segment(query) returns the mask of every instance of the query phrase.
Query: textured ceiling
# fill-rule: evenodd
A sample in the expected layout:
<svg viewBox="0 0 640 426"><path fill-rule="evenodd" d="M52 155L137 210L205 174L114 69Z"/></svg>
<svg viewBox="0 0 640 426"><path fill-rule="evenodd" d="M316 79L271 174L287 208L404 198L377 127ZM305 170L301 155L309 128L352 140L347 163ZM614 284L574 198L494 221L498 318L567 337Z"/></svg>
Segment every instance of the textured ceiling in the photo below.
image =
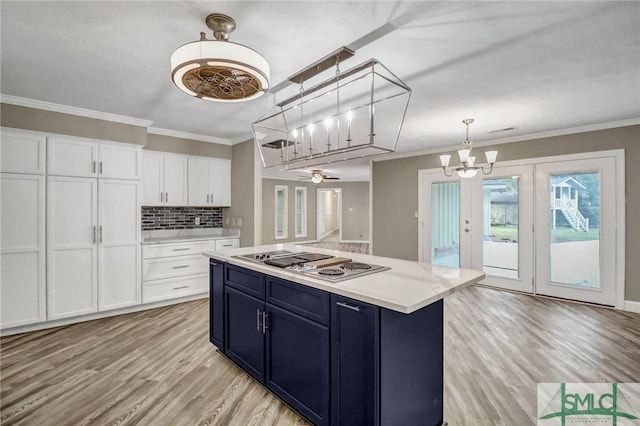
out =
<svg viewBox="0 0 640 426"><path fill-rule="evenodd" d="M344 70L371 57L377 58L414 90L398 145L398 152L429 150L459 144L464 136L463 118L476 118L470 133L475 142L518 136L640 117L640 2L415 2L237 1L195 2L173 1L149 2L1 1L1 93L10 95L150 120L154 127L242 141L251 137L251 124L278 100L298 91L298 86L282 84L292 74L343 45L356 48L356 56L340 66ZM224 105L193 99L178 90L171 81L169 59L174 48L197 39L200 31L208 31L203 20L211 11L231 15L238 25L230 40L252 47L262 53L272 66L272 85L284 89L254 102ZM364 170L351 163L333 165L331 171L347 178ZM513 127L510 132L493 132Z"/></svg>

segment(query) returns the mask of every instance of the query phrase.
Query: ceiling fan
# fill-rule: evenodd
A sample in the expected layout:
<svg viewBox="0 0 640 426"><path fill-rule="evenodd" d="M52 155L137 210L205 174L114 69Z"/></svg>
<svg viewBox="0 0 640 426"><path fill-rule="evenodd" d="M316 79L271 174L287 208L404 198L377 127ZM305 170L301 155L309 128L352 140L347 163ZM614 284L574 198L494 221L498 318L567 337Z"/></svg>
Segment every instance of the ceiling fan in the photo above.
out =
<svg viewBox="0 0 640 426"><path fill-rule="evenodd" d="M316 183L320 183L324 181L325 180L338 180L341 178L337 177L333 177L323 174L322 170L311 170L310 173L311 173L310 178L311 182ZM300 178L305 178L300 180L305 180L309 178L308 176L303 176L301 174Z"/></svg>

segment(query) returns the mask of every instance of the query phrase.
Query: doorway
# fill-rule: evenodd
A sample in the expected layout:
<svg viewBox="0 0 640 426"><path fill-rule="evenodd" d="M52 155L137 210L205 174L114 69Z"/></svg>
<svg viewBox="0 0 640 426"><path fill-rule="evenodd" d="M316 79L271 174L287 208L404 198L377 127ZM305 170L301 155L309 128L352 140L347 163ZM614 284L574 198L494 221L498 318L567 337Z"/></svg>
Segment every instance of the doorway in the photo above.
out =
<svg viewBox="0 0 640 426"><path fill-rule="evenodd" d="M465 179L444 176L441 170L423 170L419 172L419 222L419 261L445 266L466 267L485 271L486 277L480 284L531 293L620 307L624 300L624 152L619 150L605 152L569 155L503 163L496 167L490 175Z"/></svg>
<svg viewBox="0 0 640 426"><path fill-rule="evenodd" d="M316 206L317 216L317 230L316 237L318 241L328 238L335 238L337 242L342 241L341 211L342 207L342 193L341 188L317 188Z"/></svg>

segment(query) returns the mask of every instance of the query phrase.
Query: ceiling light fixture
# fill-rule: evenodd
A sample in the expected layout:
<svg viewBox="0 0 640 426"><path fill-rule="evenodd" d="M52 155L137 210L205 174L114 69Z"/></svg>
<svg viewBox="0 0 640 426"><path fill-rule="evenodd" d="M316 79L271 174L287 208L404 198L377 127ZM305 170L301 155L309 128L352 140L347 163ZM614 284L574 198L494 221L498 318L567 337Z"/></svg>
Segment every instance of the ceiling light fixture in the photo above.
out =
<svg viewBox="0 0 640 426"><path fill-rule="evenodd" d="M216 12L207 16L205 20L206 24L213 32L215 40L208 40L204 32L200 32L200 40L186 44L176 49L171 56L172 80L179 89L192 96L212 101L225 102L238 102L251 100L260 97L268 90L270 82L270 68L266 59L255 50L239 44L228 41L229 35L236 27L235 21L228 16Z"/></svg>
<svg viewBox="0 0 640 426"><path fill-rule="evenodd" d="M463 144L463 149L458 150L460 165L454 168L448 168L451 156L452 155L441 155L440 160L444 173L448 177L452 176L454 171L457 172L458 176L464 178L474 177L480 170L485 176L491 173L497 157L498 151L487 151L485 154L488 165L475 166L474 164L476 157L471 155L472 143L469 139L469 124L473 123L475 119L465 119L461 121L466 125L466 138Z"/></svg>
<svg viewBox="0 0 640 426"><path fill-rule="evenodd" d="M376 59L371 59L344 72L340 72L340 62L354 55L354 51L345 46L291 76L289 80L300 85L299 93L281 102L251 126L265 167L281 167L287 170L310 168L329 163L393 152L396 147L412 90ZM334 76L305 89L304 84L311 78L333 67L336 71Z"/></svg>
<svg viewBox="0 0 640 426"><path fill-rule="evenodd" d="M323 180L323 176L321 171L319 170L313 170L312 173L311 178L311 182L315 183L317 184L322 182Z"/></svg>

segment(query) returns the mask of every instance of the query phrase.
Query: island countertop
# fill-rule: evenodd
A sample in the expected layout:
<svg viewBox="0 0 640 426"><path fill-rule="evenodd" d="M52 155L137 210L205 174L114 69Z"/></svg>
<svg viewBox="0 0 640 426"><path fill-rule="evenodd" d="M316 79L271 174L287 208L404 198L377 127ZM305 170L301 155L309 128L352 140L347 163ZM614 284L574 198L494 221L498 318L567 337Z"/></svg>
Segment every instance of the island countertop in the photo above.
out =
<svg viewBox="0 0 640 426"><path fill-rule="evenodd" d="M450 294L484 278L485 274L481 271L463 268L446 267L413 261L297 245L281 244L275 244L202 253L206 256L225 262L322 290L403 313L409 314L446 297ZM354 261L385 266L392 269L338 282L329 282L284 269L241 259L234 256L273 251L286 250L293 252L310 252L349 258Z"/></svg>

